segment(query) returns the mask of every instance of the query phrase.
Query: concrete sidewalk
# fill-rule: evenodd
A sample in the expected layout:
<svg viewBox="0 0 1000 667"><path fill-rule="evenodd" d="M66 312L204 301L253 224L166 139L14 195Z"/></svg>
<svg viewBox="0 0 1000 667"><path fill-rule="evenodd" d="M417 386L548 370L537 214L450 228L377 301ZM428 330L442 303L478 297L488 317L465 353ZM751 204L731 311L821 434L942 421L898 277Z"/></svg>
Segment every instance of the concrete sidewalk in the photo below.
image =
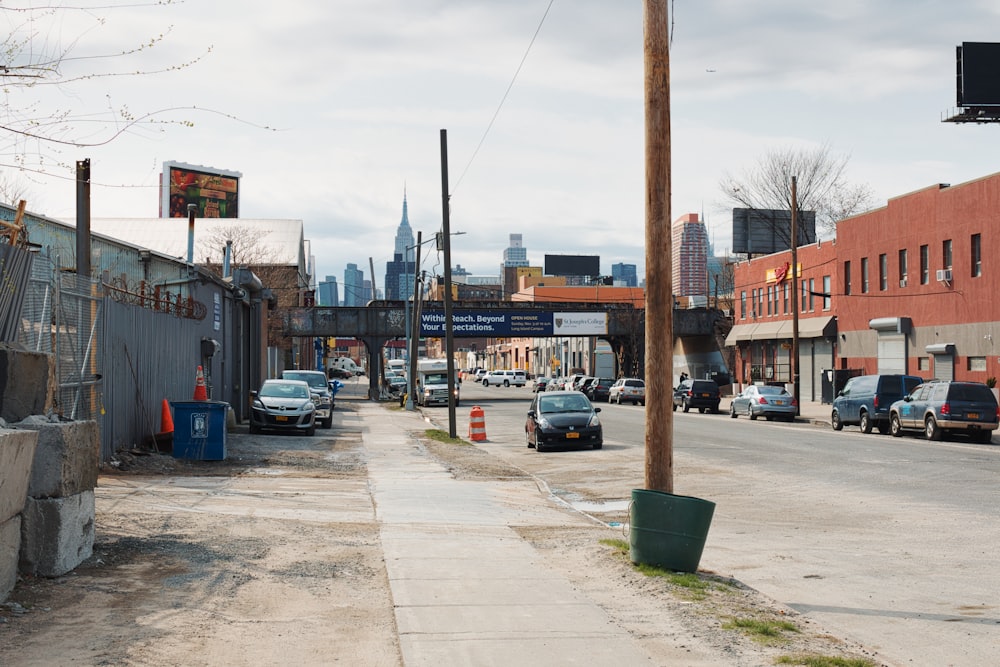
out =
<svg viewBox="0 0 1000 667"><path fill-rule="evenodd" d="M368 457L369 478L394 605L401 651L406 666L529 665L661 664L722 665L715 657L703 656L689 644L676 646L676 656L650 656L633 636L617 625L599 605L579 593L563 575L549 568L538 552L515 531L517 526L594 527L591 521L549 499L533 480L457 480L440 464L416 447L410 433L428 427L418 412L390 411L379 405L364 403L358 405Z"/></svg>

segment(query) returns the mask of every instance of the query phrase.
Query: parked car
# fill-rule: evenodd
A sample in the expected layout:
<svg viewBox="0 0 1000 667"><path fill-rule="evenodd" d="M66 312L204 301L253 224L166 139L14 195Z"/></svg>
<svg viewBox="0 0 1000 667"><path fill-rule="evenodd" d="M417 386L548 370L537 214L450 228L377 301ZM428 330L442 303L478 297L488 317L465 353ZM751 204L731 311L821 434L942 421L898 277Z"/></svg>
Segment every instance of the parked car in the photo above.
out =
<svg viewBox="0 0 1000 667"><path fill-rule="evenodd" d="M546 384L545 391L560 391L564 390L566 381L567 381L565 377L554 377Z"/></svg>
<svg viewBox="0 0 1000 667"><path fill-rule="evenodd" d="M610 387L614 384L615 380L612 378L595 378L586 388L585 393L592 402L604 402L608 401Z"/></svg>
<svg viewBox="0 0 1000 667"><path fill-rule="evenodd" d="M284 370L280 378L288 380L302 380L308 384L316 407L315 419L321 422L322 426L327 429L332 427L334 403L334 398L325 373L321 371L299 370Z"/></svg>
<svg viewBox="0 0 1000 667"><path fill-rule="evenodd" d="M583 378L588 377L582 373L575 373L567 376L564 387L565 390L577 390L577 383Z"/></svg>
<svg viewBox="0 0 1000 667"><path fill-rule="evenodd" d="M643 380L635 378L619 378L609 389L608 401L620 404L627 401L635 404L645 405L645 384Z"/></svg>
<svg viewBox="0 0 1000 667"><path fill-rule="evenodd" d="M736 418L741 414L746 414L752 421L763 415L768 421L777 418L787 421L793 421L798 411L797 401L782 387L770 386L750 385L732 399L730 406L730 417Z"/></svg>
<svg viewBox="0 0 1000 667"><path fill-rule="evenodd" d="M541 392L546 390L547 383L551 380L551 378L540 376L535 378L533 384L532 388L535 393Z"/></svg>
<svg viewBox="0 0 1000 667"><path fill-rule="evenodd" d="M475 372L475 378L474 378L476 382L481 382L483 378L489 371L482 368L478 368Z"/></svg>
<svg viewBox="0 0 1000 667"><path fill-rule="evenodd" d="M572 390L584 392L586 387L594 378L591 376L584 375L579 377L574 383L572 387Z"/></svg>
<svg viewBox="0 0 1000 667"><path fill-rule="evenodd" d="M859 375L849 379L832 403L831 423L834 430L842 430L845 425L857 424L863 433L871 433L874 426L882 435L890 431L890 416L889 412L891 404L907 395L924 380L919 377L900 374Z"/></svg>
<svg viewBox="0 0 1000 667"><path fill-rule="evenodd" d="M601 408L595 408L582 392L568 390L559 392L544 392L536 394L528 410L525 427L527 446L540 452L554 446L590 446L596 449L601 449L603 444L603 435L602 426L597 414Z"/></svg>
<svg viewBox="0 0 1000 667"><path fill-rule="evenodd" d="M514 386L525 386L527 382L525 370L492 370L485 374L481 381L484 387L492 385L497 386L501 385L505 387Z"/></svg>
<svg viewBox="0 0 1000 667"><path fill-rule="evenodd" d="M684 379L673 391L673 411L680 407L686 412L695 407L701 413L708 411L715 413L719 411L721 396L718 384L712 380Z"/></svg>
<svg viewBox="0 0 1000 667"><path fill-rule="evenodd" d="M309 385L303 380L269 379L264 381L259 390L251 393L250 433L258 433L264 430L281 430L301 432L311 436L315 434L316 426L315 419L316 411Z"/></svg>
<svg viewBox="0 0 1000 667"><path fill-rule="evenodd" d="M987 385L975 382L931 381L918 386L904 398L896 401L889 407L890 433L898 438L907 430L923 431L928 440L939 440L955 432L963 432L978 442L991 442L992 432L1000 426L1000 410L995 396Z"/></svg>

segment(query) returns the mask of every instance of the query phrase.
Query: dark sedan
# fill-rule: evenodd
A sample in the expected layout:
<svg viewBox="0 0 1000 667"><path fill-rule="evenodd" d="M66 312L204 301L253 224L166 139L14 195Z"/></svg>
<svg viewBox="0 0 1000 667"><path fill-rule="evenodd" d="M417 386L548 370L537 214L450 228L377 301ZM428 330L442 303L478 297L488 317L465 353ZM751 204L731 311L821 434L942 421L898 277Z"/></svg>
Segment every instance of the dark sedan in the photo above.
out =
<svg viewBox="0 0 1000 667"><path fill-rule="evenodd" d="M595 378L586 388L585 393L592 402L608 402L610 388L616 381L612 378Z"/></svg>
<svg viewBox="0 0 1000 667"><path fill-rule="evenodd" d="M561 391L537 393L530 406L525 427L527 446L540 452L555 446L589 446L599 450L603 444L603 434L601 424L597 414L601 408L595 408L583 393L576 391Z"/></svg>

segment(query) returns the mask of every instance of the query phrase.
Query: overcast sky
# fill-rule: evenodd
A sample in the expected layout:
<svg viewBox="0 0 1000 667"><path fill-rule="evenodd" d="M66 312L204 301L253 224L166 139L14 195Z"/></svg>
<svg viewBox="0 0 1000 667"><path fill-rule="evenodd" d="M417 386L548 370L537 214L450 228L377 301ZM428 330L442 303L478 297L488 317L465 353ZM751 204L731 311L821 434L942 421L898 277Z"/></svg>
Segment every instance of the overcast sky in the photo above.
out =
<svg viewBox="0 0 1000 667"><path fill-rule="evenodd" d="M635 263L644 272L644 198L642 2L635 0L479 0L192 0L147 8L112 0L89 12L67 11L40 35L49 46L77 40L74 55L116 52L170 30L161 43L127 62L142 70L168 67L202 56L192 66L150 76L105 78L29 93L50 106L71 109L76 117L126 108L135 116L174 107L199 107L158 115L162 121L193 121L132 129L103 147L58 149L64 163L92 159L93 217L156 217L159 173L165 159L242 172L241 217L302 219L315 256L318 276L334 275L342 283L345 265L354 261L368 277L370 257L381 289L406 189L411 227L429 237L442 227L440 129L447 129L452 232L452 260L476 274L497 274L510 233L521 233L532 264L541 265L545 254L599 254L605 274L618 262ZM957 183L997 172L998 126L941 123L955 104L955 47L964 41L1000 41L1000 5L993 0L841 0L833 4L782 0L678 0L672 4L672 220L687 212L704 212L718 255L730 246L731 218L717 184L725 172L740 173L771 149L828 145L836 155L849 155L848 180L870 185L879 202L938 182ZM69 170L49 158L45 175L31 175L28 209L52 217L74 217L75 193ZM441 273L440 261L433 253L423 267ZM28 3L4 2L5 19L14 24L11 8ZM85 60L66 65L67 71L98 66ZM94 141L110 135L107 126L94 125ZM84 32L97 16L107 22Z"/></svg>

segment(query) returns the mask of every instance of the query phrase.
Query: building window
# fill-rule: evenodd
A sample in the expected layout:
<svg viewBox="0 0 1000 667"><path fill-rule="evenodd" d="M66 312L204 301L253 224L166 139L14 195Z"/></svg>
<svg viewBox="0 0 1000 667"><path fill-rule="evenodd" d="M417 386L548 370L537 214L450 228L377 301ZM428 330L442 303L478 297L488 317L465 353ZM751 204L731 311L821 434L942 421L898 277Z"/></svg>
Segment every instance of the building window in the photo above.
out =
<svg viewBox="0 0 1000 667"><path fill-rule="evenodd" d="M808 292L808 284L806 280L802 278L801 283L800 312L807 312L807 308L808 304L807 302Z"/></svg>
<svg viewBox="0 0 1000 667"><path fill-rule="evenodd" d="M789 283L785 282L783 286L783 313L787 315L790 311L789 308L790 288Z"/></svg>
<svg viewBox="0 0 1000 667"><path fill-rule="evenodd" d="M923 286L929 283L929 245L920 245L920 282Z"/></svg>
<svg viewBox="0 0 1000 667"><path fill-rule="evenodd" d="M831 276L827 275L822 277L823 288L822 290L824 294L823 299L823 310L826 311L830 310L832 297L831 292Z"/></svg>
<svg viewBox="0 0 1000 667"><path fill-rule="evenodd" d="M952 239L947 239L942 242L942 269L952 269Z"/></svg>
<svg viewBox="0 0 1000 667"><path fill-rule="evenodd" d="M867 257L861 259L861 292L866 295L869 291L869 282L868 259Z"/></svg>
<svg viewBox="0 0 1000 667"><path fill-rule="evenodd" d="M767 292L767 315L770 316L772 315L773 301L773 287L768 285Z"/></svg>
<svg viewBox="0 0 1000 667"><path fill-rule="evenodd" d="M902 288L907 286L908 272L908 264L907 249L900 249L898 252L899 274L899 286Z"/></svg>
<svg viewBox="0 0 1000 667"><path fill-rule="evenodd" d="M888 283L888 272L887 255L883 253L879 255L879 287L880 291L886 291Z"/></svg>
<svg viewBox="0 0 1000 667"><path fill-rule="evenodd" d="M987 370L986 357L968 357L967 359L969 371L980 371L984 372Z"/></svg>
<svg viewBox="0 0 1000 667"><path fill-rule="evenodd" d="M757 291L758 295L758 300L757 313L761 316L763 315L764 301L764 289L762 288Z"/></svg>
<svg viewBox="0 0 1000 667"><path fill-rule="evenodd" d="M851 281L851 261L844 261L844 295L850 295L852 290Z"/></svg>
<svg viewBox="0 0 1000 667"><path fill-rule="evenodd" d="M809 309L808 307L809 312L814 312L814 306L815 284L814 279L810 278L809 281L809 296L808 294Z"/></svg>
<svg viewBox="0 0 1000 667"><path fill-rule="evenodd" d="M929 371L930 369L929 357L917 357L917 371Z"/></svg>
<svg viewBox="0 0 1000 667"><path fill-rule="evenodd" d="M745 290L741 292L741 319L746 319L747 294Z"/></svg>
<svg viewBox="0 0 1000 667"><path fill-rule="evenodd" d="M981 256L981 234L973 234L971 238L971 277L979 277L982 275Z"/></svg>
<svg viewBox="0 0 1000 667"><path fill-rule="evenodd" d="M757 289L753 288L750 295L751 303L750 305L751 309L751 317L756 319L757 315Z"/></svg>

